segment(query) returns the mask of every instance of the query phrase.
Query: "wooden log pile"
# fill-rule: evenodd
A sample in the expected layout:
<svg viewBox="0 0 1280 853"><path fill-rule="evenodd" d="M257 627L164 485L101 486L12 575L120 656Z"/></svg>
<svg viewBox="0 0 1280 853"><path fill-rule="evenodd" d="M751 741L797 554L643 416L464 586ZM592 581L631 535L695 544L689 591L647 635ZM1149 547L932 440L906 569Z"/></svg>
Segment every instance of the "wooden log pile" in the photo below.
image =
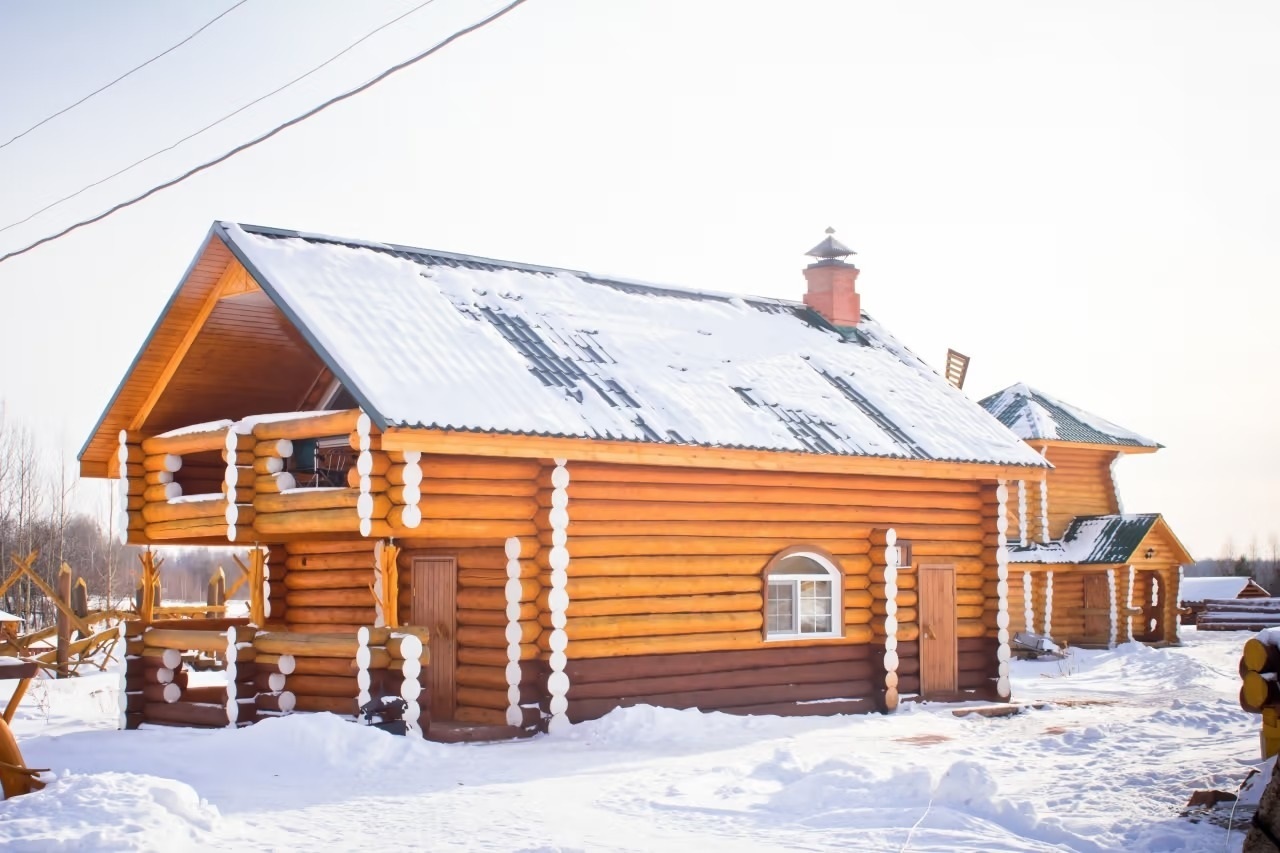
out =
<svg viewBox="0 0 1280 853"><path fill-rule="evenodd" d="M1261 757L1265 759L1280 753L1280 631L1263 630L1244 644L1239 664L1239 668L1242 684L1239 694L1239 703L1245 711L1261 715L1260 742Z"/></svg>
<svg viewBox="0 0 1280 853"><path fill-rule="evenodd" d="M1198 630L1245 631L1260 631L1267 628L1280 626L1280 598L1255 598L1245 599L1209 600L1204 602L1204 610L1196 616L1196 625Z"/></svg>

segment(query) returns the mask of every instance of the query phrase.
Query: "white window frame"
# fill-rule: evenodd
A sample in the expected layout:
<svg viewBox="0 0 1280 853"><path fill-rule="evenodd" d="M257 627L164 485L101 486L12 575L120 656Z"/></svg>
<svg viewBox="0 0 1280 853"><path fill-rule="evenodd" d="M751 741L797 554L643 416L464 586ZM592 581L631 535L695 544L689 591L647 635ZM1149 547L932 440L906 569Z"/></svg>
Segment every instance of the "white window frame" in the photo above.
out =
<svg viewBox="0 0 1280 853"><path fill-rule="evenodd" d="M825 555L812 550L798 548L785 550L774 557L766 571L765 584L763 633L766 642L780 642L841 637L843 625L843 577L838 567ZM813 573L791 573L779 572L774 568L785 560L798 557L807 558L815 563L826 572L825 580L830 583L831 631L803 632L799 630L801 623L799 581L823 580L823 576ZM794 594L793 599L795 631L783 633L769 630L769 586L776 582L788 582L793 584Z"/></svg>

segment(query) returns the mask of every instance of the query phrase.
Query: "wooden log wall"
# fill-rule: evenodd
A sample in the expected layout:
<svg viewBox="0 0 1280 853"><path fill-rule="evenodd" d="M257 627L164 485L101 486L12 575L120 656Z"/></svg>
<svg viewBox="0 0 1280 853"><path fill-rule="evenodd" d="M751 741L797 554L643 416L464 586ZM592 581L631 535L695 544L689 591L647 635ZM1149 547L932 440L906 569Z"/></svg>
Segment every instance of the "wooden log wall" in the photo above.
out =
<svg viewBox="0 0 1280 853"><path fill-rule="evenodd" d="M272 620L277 621L277 601L281 602L282 617L292 633L354 633L363 625L374 625L376 617L376 605L370 588L375 576L375 548L372 539L330 540L298 540L289 542L282 548L273 549L274 555L284 551L284 560L277 557L271 560L272 582ZM277 589L283 589L283 599L275 597Z"/></svg>
<svg viewBox="0 0 1280 853"><path fill-rule="evenodd" d="M120 709L119 728L123 730L137 729L142 724L142 714L144 702L143 689L145 682L145 664L142 656L144 649L142 638L144 627L142 621L132 620L122 623L121 630L124 637L124 664L120 689L119 705Z"/></svg>
<svg viewBox="0 0 1280 853"><path fill-rule="evenodd" d="M402 624L411 624L413 612L412 566L414 558L425 555L454 557L458 567L455 661L438 661L437 665L454 667L457 703L454 714L455 721L487 725L507 725L507 666L510 662L507 612L508 560L503 541L490 539L400 539L401 551L398 559ZM518 633L517 653L521 674L519 684L522 705L531 706L521 725L536 725L541 716L535 708L545 689L546 663L540 661L536 640L542 631L538 618L537 599L543 588L538 580L539 567L534 559L539 547L536 537L527 537L520 542L517 558L520 567L517 629Z"/></svg>
<svg viewBox="0 0 1280 853"><path fill-rule="evenodd" d="M1056 467L1048 472L1049 494L1049 518L1050 534L1053 539L1059 539L1075 516L1117 513L1119 509L1111 467L1118 453L1089 447L1050 446L1045 457Z"/></svg>
<svg viewBox="0 0 1280 853"><path fill-rule="evenodd" d="M996 668L995 630L985 624L986 600L995 595L994 565L989 583L983 572L988 550L993 561L994 498L989 511L976 483L898 478L685 469L570 462L569 476L567 654L571 662L613 658L619 668L632 659L663 655L674 661L692 655L754 649L797 649L874 643L877 623L884 634L884 569L873 564L872 529L892 527L912 544L915 561L946 562L957 566L957 585L967 592L958 619L961 637L976 639L991 652L982 677ZM813 544L833 554L844 577L842 638L767 643L763 636L763 569L774 553L794 544ZM907 572L897 594L899 656L914 655L919 633L913 574ZM549 571L552 535L547 524L540 533L539 564ZM548 480L539 494L540 520L551 516ZM545 629L538 643L550 654L550 631ZM568 672L570 698L575 695L572 666ZM775 702L796 701L774 692ZM570 699L570 718L581 718Z"/></svg>
<svg viewBox="0 0 1280 853"><path fill-rule="evenodd" d="M960 660L958 686L961 691L972 691L991 698L1006 698L996 695L1001 676L1007 679L1008 661L1000 659L1009 652L1001 650L1008 642L1011 632L1000 624L1002 586L1007 618L1008 579L1000 579L1000 554L1008 528L1008 487L988 482L981 487L981 547L976 560L958 562L956 569L957 633ZM999 498L1003 488L1005 499Z"/></svg>
<svg viewBox="0 0 1280 853"><path fill-rule="evenodd" d="M567 715L573 723L598 718L614 708L642 704L747 714L836 714L877 710L875 694L883 682L884 667L876 646L865 642L820 646L776 645L753 649L577 659L571 655L565 671L569 681ZM911 652L903 657L900 685L918 677L918 651L915 643L899 645L899 651ZM831 699L813 705L797 703Z"/></svg>
<svg viewBox="0 0 1280 853"><path fill-rule="evenodd" d="M250 724L254 721L254 653L252 643L256 630L242 619L161 620L143 628L135 641L141 644L140 690L131 690L129 668L126 664L126 701L138 711L126 710L126 714L137 713L133 727L143 723L162 725L213 728ZM226 684L198 687L190 685L183 658L189 652L219 653L227 660Z"/></svg>

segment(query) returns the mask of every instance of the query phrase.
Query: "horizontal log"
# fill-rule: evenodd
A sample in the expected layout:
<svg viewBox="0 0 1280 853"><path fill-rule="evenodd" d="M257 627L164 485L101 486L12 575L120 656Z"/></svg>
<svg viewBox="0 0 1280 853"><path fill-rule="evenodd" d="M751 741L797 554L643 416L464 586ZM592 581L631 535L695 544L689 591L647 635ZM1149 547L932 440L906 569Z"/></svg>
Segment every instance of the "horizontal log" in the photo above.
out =
<svg viewBox="0 0 1280 853"><path fill-rule="evenodd" d="M458 625L505 627L509 621L504 609L498 610L459 609L455 612ZM538 606L530 601L521 605L517 621L536 622L539 611Z"/></svg>
<svg viewBox="0 0 1280 853"><path fill-rule="evenodd" d="M581 557L575 554L572 561L574 577L578 579L641 576L674 576L679 577L709 575L751 575L759 577L771 557L770 553L761 553L756 555L736 556L683 556Z"/></svg>
<svg viewBox="0 0 1280 853"><path fill-rule="evenodd" d="M566 587L570 601L626 597L651 597L671 595L715 594L748 592L757 594L762 590L764 582L762 577L758 574L754 576L702 576L682 578L670 577L658 577L652 578L640 576L596 578L570 577ZM571 573L576 566L571 563Z"/></svg>
<svg viewBox="0 0 1280 853"><path fill-rule="evenodd" d="M256 423L253 428L253 437L259 441L275 439L303 439L345 435L354 430L361 413L358 408L321 415L311 415L294 418L263 421Z"/></svg>
<svg viewBox="0 0 1280 853"><path fill-rule="evenodd" d="M335 657L353 660L358 646L354 633L349 636L343 635L309 634L298 632L292 633L259 633L254 640L254 647L261 654L291 655L296 658L309 657Z"/></svg>
<svg viewBox="0 0 1280 853"><path fill-rule="evenodd" d="M286 569L282 586L289 591L363 589L367 594L369 585L373 580L373 572L371 568L354 570L300 570Z"/></svg>
<svg viewBox="0 0 1280 853"><path fill-rule="evenodd" d="M354 621L350 617L351 613L346 612L348 608L374 609L375 601L372 591L366 586L362 588L342 589L290 589L287 598L287 605L291 610L291 619L298 621ZM308 619L308 608L336 608L343 611L342 619ZM303 615L299 615L299 608L303 608Z"/></svg>
<svg viewBox="0 0 1280 853"><path fill-rule="evenodd" d="M508 661L506 646L498 647L463 646L456 649L456 659L459 664L471 664L487 666L505 666ZM542 652L534 642L520 644L518 648L520 662L536 662Z"/></svg>
<svg viewBox="0 0 1280 853"><path fill-rule="evenodd" d="M284 546L288 556L339 554L356 552L369 554L371 560L372 556L373 543L366 539L357 537L346 539L296 539L290 541Z"/></svg>
<svg viewBox="0 0 1280 853"><path fill-rule="evenodd" d="M650 597L630 597L587 599L570 599L566 614L570 620L585 617L661 614L686 614L740 612L761 612L763 607L763 595L758 592L723 594L665 595ZM550 593L545 590L538 600L538 606L544 613L549 610L548 598Z"/></svg>
<svg viewBox="0 0 1280 853"><path fill-rule="evenodd" d="M259 693L255 699L256 708L260 711L287 713L294 711L296 704L296 697L290 691L277 694L265 693Z"/></svg>
<svg viewBox="0 0 1280 853"><path fill-rule="evenodd" d="M176 482L146 486L142 491L142 496L147 503L163 503L182 496L184 492L182 485Z"/></svg>
<svg viewBox="0 0 1280 853"><path fill-rule="evenodd" d="M580 617L569 620L565 629L571 641L642 637L650 637L759 630L763 627L763 613L759 608L749 612L738 612L650 614L623 616ZM540 620L545 628L551 628L550 614L542 614ZM545 637L539 639L540 646L545 641Z"/></svg>
<svg viewBox="0 0 1280 853"><path fill-rule="evenodd" d="M374 548L372 542L365 541L362 550L323 554L290 554L284 562L286 569L302 571L323 570L360 570L371 572L374 565Z"/></svg>
<svg viewBox="0 0 1280 853"><path fill-rule="evenodd" d="M767 645L759 630L708 634L690 634L675 636L616 638L581 640L571 643L569 653L578 659L691 652L720 651L739 649L757 649ZM797 647L808 645L850 643L868 643L874 638L870 628L846 627L844 636L838 639L786 640L787 645Z"/></svg>
<svg viewBox="0 0 1280 853"><path fill-rule="evenodd" d="M922 491L977 494L974 483L949 480L926 480L915 478L838 474L802 473L705 468L688 468L573 461L568 466L572 483L600 482L620 484L639 483L789 487L810 489Z"/></svg>
<svg viewBox="0 0 1280 853"><path fill-rule="evenodd" d="M259 494L254 497L254 508L261 513L278 513L328 509L355 508L360 496L359 489L343 488L314 488L312 489L300 489L284 493Z"/></svg>
<svg viewBox="0 0 1280 853"><path fill-rule="evenodd" d="M296 673L287 676L285 689L300 697L305 696L354 698L358 695L359 690L354 673L342 676L330 675L309 675Z"/></svg>
<svg viewBox="0 0 1280 853"><path fill-rule="evenodd" d="M459 626L456 633L458 643L462 646L505 649L508 645L504 628L480 626ZM520 643L525 644L534 643L543 633L542 628L536 623L520 623L521 635Z"/></svg>
<svg viewBox="0 0 1280 853"><path fill-rule="evenodd" d="M457 607L467 609L492 610L500 611L505 609L507 601L504 589L495 587L483 588L470 587L460 589L457 594ZM520 585L521 590L520 601L530 601L534 599L541 588L540 584L527 583Z"/></svg>
<svg viewBox="0 0 1280 853"><path fill-rule="evenodd" d="M641 557L664 556L720 556L774 554L779 550L778 540L763 538L706 538L694 536L622 536L618 537L594 537L574 539L569 550L574 557L632 556ZM835 541L819 540L806 543L839 554L852 554L865 553L871 546L865 541Z"/></svg>
<svg viewBox="0 0 1280 853"><path fill-rule="evenodd" d="M162 649L175 649L181 651L225 652L229 643L223 631L210 631L167 629L146 631L143 638L146 647ZM254 629L246 627L236 629L239 642L253 641Z"/></svg>
<svg viewBox="0 0 1280 853"><path fill-rule="evenodd" d="M569 493L574 502L605 501L746 504L798 504L810 506L846 506L862 504L868 507L894 506L895 510L909 512L914 507L937 508L956 506L977 511L981 505L976 496L958 493L902 491L809 488L765 485L721 485L701 483L615 483L573 480L571 468ZM916 520L914 516L908 515L903 522Z"/></svg>
<svg viewBox="0 0 1280 853"><path fill-rule="evenodd" d="M434 540L457 539L477 539L502 541L509 537L536 537L539 531L531 520L507 519L440 519L424 518L417 527L409 528L398 521L394 506L383 529L374 524L375 535L395 537L401 539L421 538L430 543ZM428 544L427 547L446 547Z"/></svg>
<svg viewBox="0 0 1280 853"><path fill-rule="evenodd" d="M349 698L326 696L295 695L295 711L302 712L325 712L348 716L356 716L358 709L358 702L355 697Z"/></svg>
<svg viewBox="0 0 1280 853"><path fill-rule="evenodd" d="M575 506L567 532L570 538L642 536L699 536L723 538L755 537L788 540L792 542L852 540L864 540L869 528L865 522L824 522L811 519L790 521L756 520L657 521L640 519L605 521L582 521L577 519ZM975 524L969 526L951 525L928 528L926 534L941 540L952 541L968 539L977 542L981 537L981 529ZM550 526L542 517L535 517L535 521L545 528ZM917 535L913 541L925 538Z"/></svg>
<svg viewBox="0 0 1280 853"><path fill-rule="evenodd" d="M336 607L324 606L296 606L290 597L288 602L288 616L290 623L303 623L318 624L335 623L365 625L372 625L376 618L376 607L372 604L363 607L355 606Z"/></svg>
<svg viewBox="0 0 1280 853"><path fill-rule="evenodd" d="M219 728L228 726L229 722L226 708L221 705L203 704L179 701L172 703L163 703L149 702L144 705L143 718L145 722L170 724L196 727Z"/></svg>
<svg viewBox="0 0 1280 853"><path fill-rule="evenodd" d="M534 480L543 471L543 465L537 460L516 458L423 454L419 462L424 474L424 479L449 479L462 480L485 479L510 480Z"/></svg>
<svg viewBox="0 0 1280 853"><path fill-rule="evenodd" d="M193 519L221 519L225 522L227 503L224 497L211 495L207 500L185 501L176 503L162 502L148 502L143 504L141 511L143 519L149 523Z"/></svg>

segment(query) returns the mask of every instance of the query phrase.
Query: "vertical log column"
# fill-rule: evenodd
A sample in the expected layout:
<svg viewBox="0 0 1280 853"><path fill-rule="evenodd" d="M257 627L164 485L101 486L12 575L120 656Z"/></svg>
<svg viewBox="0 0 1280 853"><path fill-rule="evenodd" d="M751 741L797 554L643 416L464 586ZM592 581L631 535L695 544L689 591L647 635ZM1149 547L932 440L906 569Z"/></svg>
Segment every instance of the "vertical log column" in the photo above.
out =
<svg viewBox="0 0 1280 853"><path fill-rule="evenodd" d="M228 727L249 725L256 721L256 692L255 681L257 673L256 654L253 644L256 631L252 626L241 628L233 626L226 630L226 707Z"/></svg>
<svg viewBox="0 0 1280 853"><path fill-rule="evenodd" d="M377 443L371 434L371 420L366 413L362 412L357 419L355 430L350 440L352 447L359 452L357 459L357 471L360 476L359 485L360 494L357 503L357 512L359 519L359 530L361 535L367 537L373 532L374 506L372 475L373 471L373 452L376 443L380 450L380 437Z"/></svg>
<svg viewBox="0 0 1280 853"><path fill-rule="evenodd" d="M1042 543L1048 543L1051 541L1048 517L1048 504L1049 498L1048 491L1047 474L1040 480L1040 515L1039 519L1040 529L1040 536Z"/></svg>
<svg viewBox="0 0 1280 853"><path fill-rule="evenodd" d="M1134 611L1134 595L1136 579L1136 568L1132 565L1128 565L1128 578L1125 610L1126 642L1133 642L1135 638L1133 629Z"/></svg>
<svg viewBox="0 0 1280 853"><path fill-rule="evenodd" d="M570 723L567 715L568 705L569 679L566 673L568 637L566 630L569 599L567 589L570 554L567 548L568 509L570 476L564 459L556 459L551 475L552 492L549 518L552 546L548 555L550 589L548 601L552 626L548 639L550 673L547 680L549 699L548 709L551 715L547 730L552 733L568 729Z"/></svg>
<svg viewBox="0 0 1280 853"><path fill-rule="evenodd" d="M254 441L252 468L254 475L252 487L254 494L274 494L296 488L296 481L293 475L284 471L286 460L293 456L294 448L292 441L286 438L258 438Z"/></svg>
<svg viewBox="0 0 1280 853"><path fill-rule="evenodd" d="M417 635L410 633L392 633L387 642L387 649L392 660L391 666L394 670L398 665L402 679L400 687L400 696L408 703L404 716L408 731L423 736L423 728L421 722L423 711L419 702L422 692L420 679L422 672L421 660L426 656L423 642Z"/></svg>
<svg viewBox="0 0 1280 853"><path fill-rule="evenodd" d="M997 518L997 529L1001 536L996 551L997 603L997 647L998 677L996 687L997 696L1001 699L1008 699L1011 693L1010 678L1010 642L1008 604L1008 550L1004 540L1008 524L1006 510L1009 489L1003 480L999 479L996 494L999 511Z"/></svg>
<svg viewBox="0 0 1280 853"><path fill-rule="evenodd" d="M521 568L519 560L522 549L519 538L511 537L506 540L504 553L507 559L507 582L504 588L506 607L505 614L506 618L507 660L505 670L508 704L506 715L507 725L518 726L523 724L524 718L520 703L523 672L521 665L521 644L523 633L520 623L523 588L521 581ZM554 591L550 594L558 599L567 596L563 590Z"/></svg>
<svg viewBox="0 0 1280 853"><path fill-rule="evenodd" d="M296 705L296 696L286 689L287 677L296 671L296 658L291 654L265 654L258 652L255 645L255 682L257 690L255 697L255 716L259 719L266 716L277 716L292 712Z"/></svg>
<svg viewBox="0 0 1280 853"><path fill-rule="evenodd" d="M393 528L416 529L421 524L423 516L420 504L422 500L421 486L423 474L420 452L414 451L388 452L389 466L385 478L357 476L356 485L364 490L366 478L371 492L385 491L389 499L390 507L386 517Z"/></svg>
<svg viewBox="0 0 1280 853"><path fill-rule="evenodd" d="M1176 585L1166 597L1166 608L1168 624L1173 624L1171 641L1176 644L1181 644L1181 618L1178 612L1180 593L1184 578L1184 569L1180 564L1176 569Z"/></svg>
<svg viewBox="0 0 1280 853"><path fill-rule="evenodd" d="M1043 634L1047 637L1052 638L1053 634L1052 622L1053 606L1053 598L1054 572L1050 569L1046 574L1045 584Z"/></svg>
<svg viewBox="0 0 1280 853"><path fill-rule="evenodd" d="M146 525L141 513L146 486L145 482L144 455L141 445L141 436L122 429L119 434L119 446L117 457L119 466L118 501L115 522L117 535L121 544L127 544L132 533L140 534ZM173 480L171 472L168 479Z"/></svg>
<svg viewBox="0 0 1280 853"><path fill-rule="evenodd" d="M142 656L144 646L142 636L144 628L141 622L133 620L122 622L119 628L121 635L124 639L125 657L122 673L119 705L120 709L119 725L120 729L137 729L142 722L144 674L144 664Z"/></svg>
<svg viewBox="0 0 1280 853"><path fill-rule="evenodd" d="M1109 632L1108 648L1115 648L1118 636L1119 622L1117 586L1117 575L1114 568L1108 568L1107 573L1107 579L1109 598L1109 617L1110 621Z"/></svg>
<svg viewBox="0 0 1280 853"><path fill-rule="evenodd" d="M873 545L883 545L884 566L883 577L884 614L883 619L873 617L873 628L883 633L884 652L885 684L880 704L887 713L895 710L899 703L898 648L898 609L897 605L898 587L897 580L899 556L896 531L891 528L884 531L875 530L871 533Z"/></svg>
<svg viewBox="0 0 1280 853"><path fill-rule="evenodd" d="M240 427L233 425L227 432L222 456L226 465L222 487L222 491L226 499L225 520L227 524L227 539L231 542L253 539L252 523L255 513L252 503L257 475L255 469L255 446L257 442L251 432L240 431Z"/></svg>
<svg viewBox="0 0 1280 853"><path fill-rule="evenodd" d="M1022 577L1023 601L1026 632L1030 634L1035 633L1033 598L1033 577L1031 572L1023 570Z"/></svg>
<svg viewBox="0 0 1280 853"><path fill-rule="evenodd" d="M1027 510L1028 504L1026 492L1026 480L1018 480L1018 506L1019 528L1019 545L1025 547L1028 543L1028 525Z"/></svg>

